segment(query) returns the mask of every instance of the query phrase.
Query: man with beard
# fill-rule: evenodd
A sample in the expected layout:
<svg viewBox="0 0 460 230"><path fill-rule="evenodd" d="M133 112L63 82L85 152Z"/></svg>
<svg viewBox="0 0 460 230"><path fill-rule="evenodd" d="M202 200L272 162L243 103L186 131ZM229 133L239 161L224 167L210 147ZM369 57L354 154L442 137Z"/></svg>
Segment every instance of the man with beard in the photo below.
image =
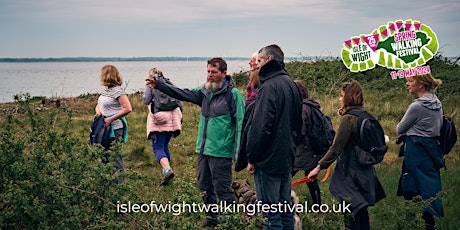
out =
<svg viewBox="0 0 460 230"><path fill-rule="evenodd" d="M207 81L203 87L192 89L182 89L167 84L160 79L147 78L146 80L149 87L157 89L182 101L187 101L195 104L201 107L200 121L198 127L198 134L196 144L196 153L198 153L198 182L204 203L210 206L218 204L219 199L221 207L224 207L233 204L235 197L231 187L232 179L232 161L238 151L245 106L243 97L239 90L233 86L235 85L232 79L227 73L227 64L222 58L216 57L207 61ZM222 220L219 219L219 213L213 212L217 209L212 209L206 213L206 220L202 223L203 227L212 226L217 226Z"/></svg>
<svg viewBox="0 0 460 230"><path fill-rule="evenodd" d="M296 84L287 74L284 62L284 53L278 45L270 45L261 49L258 54L259 77L260 81L259 91L255 100L251 116L252 120L248 121L249 127L244 127L247 132L247 138L246 153L248 161L247 169L250 174L254 174L254 179L256 187L256 195L259 202L266 206L277 207L291 203L291 173L295 156L296 145L300 139L302 119L301 120L302 99L301 94ZM282 209L271 209L263 213L264 220L263 225L265 229L294 229L294 222L293 213Z"/></svg>

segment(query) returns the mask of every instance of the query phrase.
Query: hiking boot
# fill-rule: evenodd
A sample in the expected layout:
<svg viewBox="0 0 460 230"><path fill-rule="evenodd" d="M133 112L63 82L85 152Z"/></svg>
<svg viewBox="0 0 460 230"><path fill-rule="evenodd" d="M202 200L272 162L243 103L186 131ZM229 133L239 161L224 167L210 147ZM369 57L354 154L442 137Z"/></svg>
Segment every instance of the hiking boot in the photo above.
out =
<svg viewBox="0 0 460 230"><path fill-rule="evenodd" d="M161 183L162 186L164 186L168 185L169 181L174 178L175 175L173 171L172 170L171 168L170 170L166 171L163 175Z"/></svg>

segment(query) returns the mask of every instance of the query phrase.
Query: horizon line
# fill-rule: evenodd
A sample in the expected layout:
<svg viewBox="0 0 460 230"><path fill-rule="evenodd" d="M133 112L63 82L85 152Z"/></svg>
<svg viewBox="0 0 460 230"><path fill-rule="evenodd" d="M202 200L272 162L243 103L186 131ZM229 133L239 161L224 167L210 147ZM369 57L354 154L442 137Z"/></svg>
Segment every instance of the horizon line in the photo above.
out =
<svg viewBox="0 0 460 230"><path fill-rule="evenodd" d="M79 62L77 61L86 62L91 62L114 61L204 61L208 60L214 57L206 56L155 56L157 57L149 56L151 57L146 56L144 57L46 57L48 58L40 57L14 58L0 58L0 62L64 62L68 61ZM302 61L316 59L336 59L339 57L325 56L298 56L294 57L285 57L285 59L290 60L298 60ZM236 56L232 57L229 56L225 57L221 57L225 60L249 60L251 57L240 57Z"/></svg>

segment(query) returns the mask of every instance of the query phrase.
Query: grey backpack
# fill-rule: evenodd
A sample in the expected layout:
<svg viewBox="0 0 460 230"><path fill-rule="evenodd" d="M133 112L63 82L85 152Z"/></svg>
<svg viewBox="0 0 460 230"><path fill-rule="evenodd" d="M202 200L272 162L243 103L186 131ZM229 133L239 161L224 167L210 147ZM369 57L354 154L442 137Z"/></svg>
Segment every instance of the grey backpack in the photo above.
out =
<svg viewBox="0 0 460 230"><path fill-rule="evenodd" d="M182 107L182 103L181 101L170 96L164 93L157 89L153 89L153 96L151 108L151 112L154 114L160 111L169 111L173 110L178 107ZM168 78L164 78L163 76L159 76L159 77L164 79L167 84L174 85Z"/></svg>

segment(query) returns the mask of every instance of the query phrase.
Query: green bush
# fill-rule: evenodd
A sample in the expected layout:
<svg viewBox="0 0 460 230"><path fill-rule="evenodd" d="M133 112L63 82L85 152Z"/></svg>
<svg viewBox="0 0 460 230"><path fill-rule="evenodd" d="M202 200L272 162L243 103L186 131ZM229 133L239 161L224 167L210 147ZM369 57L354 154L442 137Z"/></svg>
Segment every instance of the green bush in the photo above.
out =
<svg viewBox="0 0 460 230"><path fill-rule="evenodd" d="M114 185L114 178L111 174L113 166L100 164L97 160L103 152L102 148L81 143L72 134L72 111L64 112L57 109L45 114L39 114L31 109L28 98L18 101L25 112L28 119L19 120L8 114L5 125L0 133L0 200L0 229L28 228L33 229L75 229L86 228L90 226L101 226L113 228L122 228L128 226L131 220L115 212L114 204L118 201L122 201L128 198L127 194L135 194L128 185Z"/></svg>
<svg viewBox="0 0 460 230"><path fill-rule="evenodd" d="M249 78L249 74L250 73L241 71L242 72L234 73L233 72L232 77L235 83L238 88L245 86L248 82Z"/></svg>

